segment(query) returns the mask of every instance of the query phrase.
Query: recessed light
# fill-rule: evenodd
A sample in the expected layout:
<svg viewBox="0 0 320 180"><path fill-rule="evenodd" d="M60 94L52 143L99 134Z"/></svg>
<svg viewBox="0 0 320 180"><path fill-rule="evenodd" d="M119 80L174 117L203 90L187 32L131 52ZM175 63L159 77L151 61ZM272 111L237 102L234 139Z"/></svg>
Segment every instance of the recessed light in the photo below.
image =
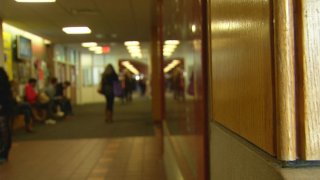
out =
<svg viewBox="0 0 320 180"><path fill-rule="evenodd" d="M86 27L65 27L62 29L65 33L70 34L90 34L91 32L90 28Z"/></svg>
<svg viewBox="0 0 320 180"><path fill-rule="evenodd" d="M48 45L51 44L51 41L50 41L46 39L44 40L44 44Z"/></svg>
<svg viewBox="0 0 320 180"><path fill-rule="evenodd" d="M173 44L166 44L165 43L164 48L170 48L174 49L178 46L177 45Z"/></svg>
<svg viewBox="0 0 320 180"><path fill-rule="evenodd" d="M128 46L138 46L140 44L139 41L127 41L123 43L125 44L123 45Z"/></svg>
<svg viewBox="0 0 320 180"><path fill-rule="evenodd" d="M191 27L192 32L195 33L197 29L196 25L194 23Z"/></svg>
<svg viewBox="0 0 320 180"><path fill-rule="evenodd" d="M15 0L16 2L29 3L52 3L56 1L57 0Z"/></svg>
<svg viewBox="0 0 320 180"><path fill-rule="evenodd" d="M163 52L166 53L173 53L175 51L171 49L163 49Z"/></svg>
<svg viewBox="0 0 320 180"><path fill-rule="evenodd" d="M101 46L97 46L95 47L90 47L89 50L92 51L102 51L102 47Z"/></svg>
<svg viewBox="0 0 320 180"><path fill-rule="evenodd" d="M175 40L166 40L165 43L167 45L178 45L180 42L181 41Z"/></svg>
<svg viewBox="0 0 320 180"><path fill-rule="evenodd" d="M163 52L163 56L168 57L172 55L172 52Z"/></svg>
<svg viewBox="0 0 320 180"><path fill-rule="evenodd" d="M97 46L97 43L95 42L85 42L81 44L83 47L93 47Z"/></svg>
<svg viewBox="0 0 320 180"><path fill-rule="evenodd" d="M131 51L141 51L140 47L136 48L128 48L126 49L130 52Z"/></svg>
<svg viewBox="0 0 320 180"><path fill-rule="evenodd" d="M140 49L140 46L127 46L128 51L129 50L133 50Z"/></svg>
<svg viewBox="0 0 320 180"><path fill-rule="evenodd" d="M99 50L95 51L95 54L103 54L103 51L102 50Z"/></svg>
<svg viewBox="0 0 320 180"><path fill-rule="evenodd" d="M143 55L139 52L134 52L129 54L131 54L131 56L137 57L141 57Z"/></svg>

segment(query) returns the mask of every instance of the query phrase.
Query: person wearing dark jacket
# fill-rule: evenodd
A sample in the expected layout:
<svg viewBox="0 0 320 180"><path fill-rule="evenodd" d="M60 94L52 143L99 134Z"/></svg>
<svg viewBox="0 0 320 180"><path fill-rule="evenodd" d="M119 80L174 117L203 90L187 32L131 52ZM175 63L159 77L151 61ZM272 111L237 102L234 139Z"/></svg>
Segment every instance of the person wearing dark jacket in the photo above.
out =
<svg viewBox="0 0 320 180"><path fill-rule="evenodd" d="M113 122L113 114L114 98L114 94L113 90L114 82L115 82L119 81L118 76L115 72L115 71L112 65L110 64L108 64L105 69L102 75L102 79L100 83L100 93L104 95L106 99L106 107L105 112L106 118L106 122Z"/></svg>
<svg viewBox="0 0 320 180"><path fill-rule="evenodd" d="M73 115L73 110L70 99L69 99L65 93L66 90L69 86L70 88L71 83L68 81L64 81L66 82L63 82L56 84L55 90L55 94L54 99L59 102L58 103L61 107L65 115Z"/></svg>
<svg viewBox="0 0 320 180"><path fill-rule="evenodd" d="M4 69L0 66L0 164L7 161L9 156L9 152L11 147L11 122L14 115L14 103L13 96L11 90L11 88L7 74Z"/></svg>

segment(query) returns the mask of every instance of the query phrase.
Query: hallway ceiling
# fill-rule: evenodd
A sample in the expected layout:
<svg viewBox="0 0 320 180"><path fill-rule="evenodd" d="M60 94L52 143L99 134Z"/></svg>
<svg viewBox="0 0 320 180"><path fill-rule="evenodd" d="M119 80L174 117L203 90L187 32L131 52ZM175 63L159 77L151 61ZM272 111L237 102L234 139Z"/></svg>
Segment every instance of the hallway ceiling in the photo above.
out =
<svg viewBox="0 0 320 180"><path fill-rule="evenodd" d="M58 0L54 3L18 3L13 0L0 0L0 18L7 23L45 38L55 43L78 43L87 41L106 42L121 42L129 40L150 41L151 15L151 0ZM87 35L67 35L61 29L66 26L87 26L91 28L93 34Z"/></svg>

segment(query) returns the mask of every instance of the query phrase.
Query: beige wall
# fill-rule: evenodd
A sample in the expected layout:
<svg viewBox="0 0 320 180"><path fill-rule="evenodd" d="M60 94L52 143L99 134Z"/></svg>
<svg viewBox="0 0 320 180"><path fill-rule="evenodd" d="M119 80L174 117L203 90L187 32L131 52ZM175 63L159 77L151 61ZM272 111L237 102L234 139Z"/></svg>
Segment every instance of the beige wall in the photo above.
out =
<svg viewBox="0 0 320 180"><path fill-rule="evenodd" d="M273 157L262 151L257 147L239 136L216 123L210 123L210 129L211 133L210 138L210 149L211 155L210 159L211 167L210 174L211 172L211 180L315 180L320 178L320 167L292 167L282 168L280 161L276 161Z"/></svg>
<svg viewBox="0 0 320 180"><path fill-rule="evenodd" d="M210 126L211 133L210 137L211 167L211 172L210 170L212 180L278 180L283 179L280 173L276 170L279 168L274 159L246 141L230 131L215 123L211 123Z"/></svg>
<svg viewBox="0 0 320 180"><path fill-rule="evenodd" d="M77 100L79 104L85 104L96 103L100 103L105 102L105 98L101 94L97 93L98 86L91 86L89 87L82 87L81 90L81 99L79 99Z"/></svg>

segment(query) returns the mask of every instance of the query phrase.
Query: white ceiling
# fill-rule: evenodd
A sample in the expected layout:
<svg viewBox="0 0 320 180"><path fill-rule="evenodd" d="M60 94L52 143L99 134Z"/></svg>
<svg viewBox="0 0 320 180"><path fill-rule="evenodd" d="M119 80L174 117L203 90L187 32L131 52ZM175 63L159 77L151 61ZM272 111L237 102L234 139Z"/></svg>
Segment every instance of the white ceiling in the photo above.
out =
<svg viewBox="0 0 320 180"><path fill-rule="evenodd" d="M45 38L55 43L78 43L88 41L94 41L104 43L116 42L121 43L124 41L129 40L150 41L151 17L151 4L152 0L57 0L56 3L43 3L39 4L31 3L18 3L13 0L0 0L0 18L7 23ZM90 27L93 33L89 35L67 35L61 30L65 26L86 26Z"/></svg>

